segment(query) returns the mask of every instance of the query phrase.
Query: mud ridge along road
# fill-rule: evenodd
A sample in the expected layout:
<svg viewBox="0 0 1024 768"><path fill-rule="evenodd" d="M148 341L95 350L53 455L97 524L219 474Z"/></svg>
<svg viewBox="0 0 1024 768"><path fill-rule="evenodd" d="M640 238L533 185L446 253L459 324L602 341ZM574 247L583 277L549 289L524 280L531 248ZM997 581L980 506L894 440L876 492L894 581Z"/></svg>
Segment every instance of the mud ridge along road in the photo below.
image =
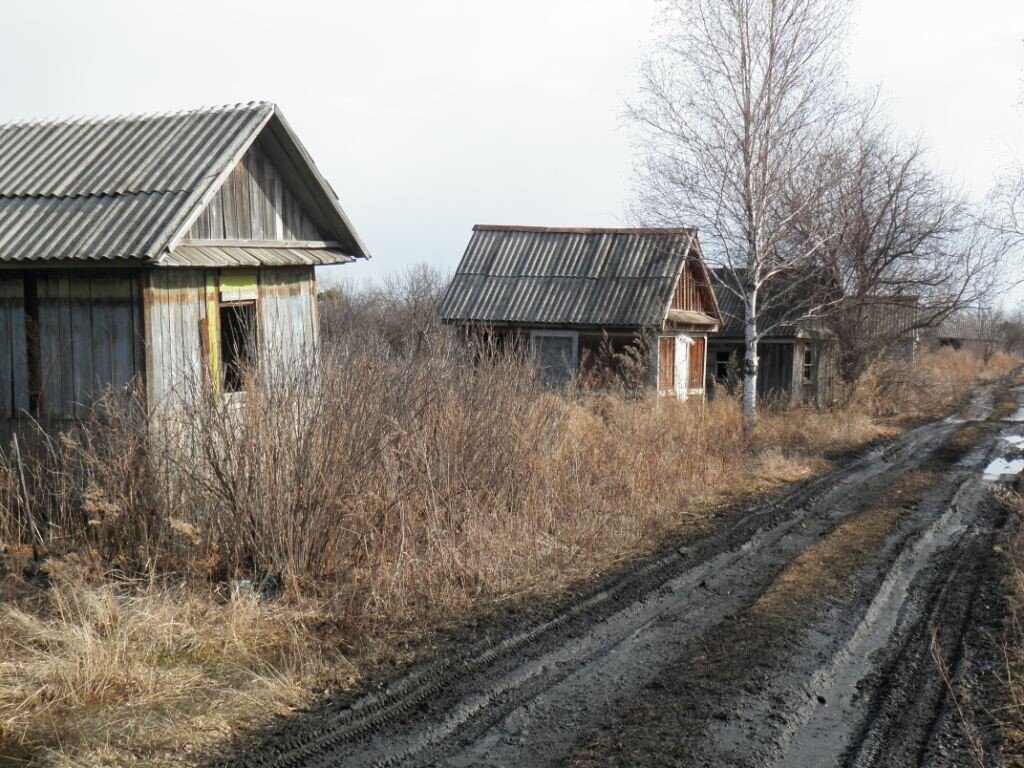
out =
<svg viewBox="0 0 1024 768"><path fill-rule="evenodd" d="M216 764L255 767L376 766L977 766L980 754L955 708L940 669L945 668L956 691L961 676L965 644L981 621L990 621L1000 599L1001 560L992 551L1009 518L991 498L991 481L1007 481L1024 436L1024 386L1001 384L981 389L961 416L916 427L887 446L873 448L834 471L734 517L716 532L660 553L547 619L470 644L412 670L379 691L295 716L249 742Z"/></svg>

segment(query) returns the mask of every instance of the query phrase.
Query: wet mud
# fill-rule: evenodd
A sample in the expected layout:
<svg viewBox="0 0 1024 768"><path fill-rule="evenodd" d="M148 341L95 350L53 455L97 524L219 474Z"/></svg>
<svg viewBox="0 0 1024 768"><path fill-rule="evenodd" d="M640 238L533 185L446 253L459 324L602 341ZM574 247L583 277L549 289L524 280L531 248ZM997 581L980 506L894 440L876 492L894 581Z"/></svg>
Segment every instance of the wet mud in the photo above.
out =
<svg viewBox="0 0 1024 768"><path fill-rule="evenodd" d="M998 623L1003 562L992 551L1009 520L989 492L992 482L1015 482L1024 443L1024 424L1011 420L1024 409L1024 388L1005 386L981 391L962 415L915 428L887 446L873 448L828 475L739 514L712 534L675 546L619 575L552 615L471 641L353 701L333 701L236 745L217 766L944 766L985 764L997 751L964 713L972 689L982 691L984 654L981 629Z"/></svg>

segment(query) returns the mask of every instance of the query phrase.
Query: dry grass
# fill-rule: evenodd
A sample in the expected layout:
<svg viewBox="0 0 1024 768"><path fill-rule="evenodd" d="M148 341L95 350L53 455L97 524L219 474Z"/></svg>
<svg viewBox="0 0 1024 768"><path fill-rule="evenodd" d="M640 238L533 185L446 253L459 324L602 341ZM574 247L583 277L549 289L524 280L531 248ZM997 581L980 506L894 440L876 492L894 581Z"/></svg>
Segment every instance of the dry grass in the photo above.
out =
<svg viewBox="0 0 1024 768"><path fill-rule="evenodd" d="M52 587L29 603L0 605L0 755L31 755L34 763L52 765L186 764L193 750L228 734L234 729L308 701L310 688L329 675L353 674L337 657L327 668L305 623L310 617L294 606L265 604L250 593L225 602L191 587L92 582L90 573L71 560L51 564Z"/></svg>
<svg viewBox="0 0 1024 768"><path fill-rule="evenodd" d="M1000 676L1000 692L1004 701L994 713L996 720L999 724L1004 763L1009 766L1024 766L1024 530L1018 522L1016 527L1005 547L1001 547L997 550L1009 560L1010 574L1007 587L1009 613L1002 645L1004 665ZM996 497L1011 513L1019 516L1024 515L1024 498L1019 493L1006 489L997 489Z"/></svg>
<svg viewBox="0 0 1024 768"><path fill-rule="evenodd" d="M166 411L159 438L130 404L108 403L76 434L0 456L0 545L25 554L25 544L50 550L51 589L18 586L0 607L0 746L46 765L171 764L247 725L312 700L316 689L351 686L372 661L396 656L405 642L466 615L517 600L555 595L655 546L669 536L707 529L724 506L827 469L826 458L896 430L879 416L920 417L963 397L976 379L978 365L962 353L937 354L920 369L892 368L874 373L851 392L848 406L824 412L800 410L765 415L753 437L745 437L739 405L726 397L703 404L603 395L574 398L543 392L522 359L490 349L467 349L432 325L407 323L415 332L361 330L338 335L328 331L326 356L297 375L254 376L244 405L225 403L194 393ZM235 579L283 581L285 594L271 602L229 595ZM9 553L6 561L18 569L25 563ZM1008 358L991 369L1009 370Z"/></svg>

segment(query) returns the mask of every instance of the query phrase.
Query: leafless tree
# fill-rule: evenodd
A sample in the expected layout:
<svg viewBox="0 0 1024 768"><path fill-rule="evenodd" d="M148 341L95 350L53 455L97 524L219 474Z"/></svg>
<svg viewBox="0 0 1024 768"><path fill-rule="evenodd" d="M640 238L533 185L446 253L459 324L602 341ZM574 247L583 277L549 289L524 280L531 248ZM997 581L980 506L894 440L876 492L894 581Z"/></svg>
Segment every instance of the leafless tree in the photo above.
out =
<svg viewBox="0 0 1024 768"><path fill-rule="evenodd" d="M798 186L814 186L814 177L829 179L815 205L806 206L798 220L802 238L811 243L823 243L817 254L832 287L837 287L842 299L829 316L829 325L838 335L843 377L853 381L875 355L907 351L920 330L933 326L954 312L982 306L993 297L1002 242L977 224L965 199L929 168L921 145L898 140L893 130L878 117L874 103L870 103L836 134L834 144L810 171L794 177Z"/></svg>
<svg viewBox="0 0 1024 768"><path fill-rule="evenodd" d="M733 278L724 289L736 291L744 309L744 412L748 428L756 421L758 342L772 328L772 305L783 306L804 292L801 285L822 244L796 237L795 219L821 190L811 189L795 198L791 178L801 169L817 163L843 107L841 69L836 53L848 6L844 0L663 0L660 28L664 31L643 64L641 92L629 113L641 130L644 158L639 171L637 217L649 224L699 226L708 259L726 268Z"/></svg>

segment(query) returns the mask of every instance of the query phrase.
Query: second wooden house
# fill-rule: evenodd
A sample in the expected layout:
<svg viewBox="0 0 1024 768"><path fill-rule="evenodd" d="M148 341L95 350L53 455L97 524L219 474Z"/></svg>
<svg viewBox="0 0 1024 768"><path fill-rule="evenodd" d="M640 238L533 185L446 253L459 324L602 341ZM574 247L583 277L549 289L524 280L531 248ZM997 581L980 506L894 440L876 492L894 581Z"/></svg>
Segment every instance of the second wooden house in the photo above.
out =
<svg viewBox="0 0 1024 768"><path fill-rule="evenodd" d="M694 229L561 228L478 225L442 301L441 318L447 323L521 342L528 347L545 381L553 385L603 378L601 367L638 368L643 384L666 396L704 398L704 373L708 336L720 328L721 317Z"/></svg>

